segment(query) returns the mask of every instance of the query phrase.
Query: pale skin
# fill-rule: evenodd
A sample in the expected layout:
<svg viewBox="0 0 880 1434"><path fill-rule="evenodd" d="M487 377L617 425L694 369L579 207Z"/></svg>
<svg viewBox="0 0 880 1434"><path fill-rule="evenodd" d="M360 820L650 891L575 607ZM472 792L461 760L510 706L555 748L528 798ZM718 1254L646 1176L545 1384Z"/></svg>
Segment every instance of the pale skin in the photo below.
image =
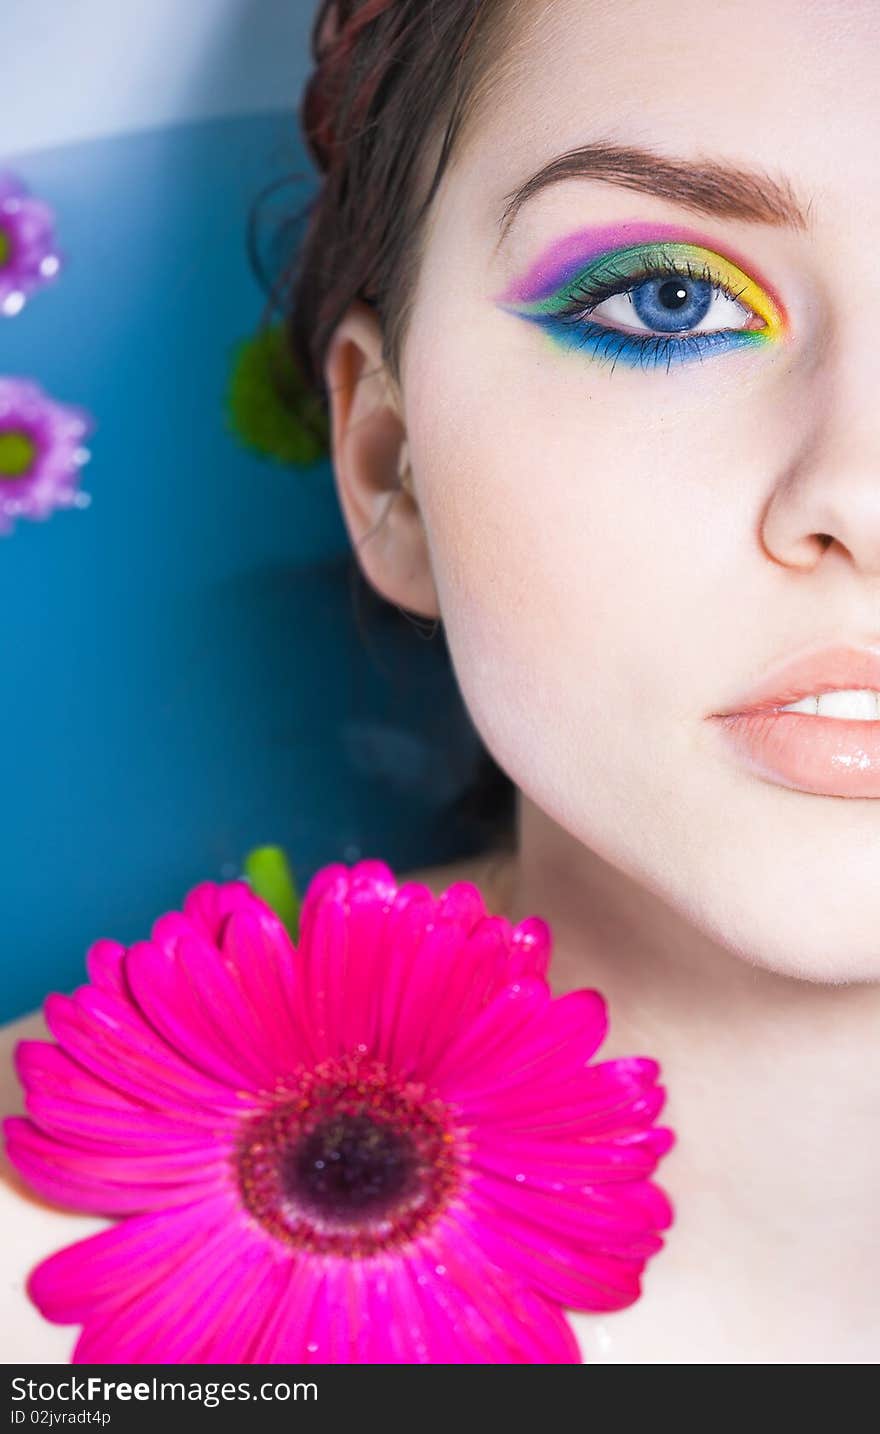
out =
<svg viewBox="0 0 880 1434"><path fill-rule="evenodd" d="M327 359L335 472L342 510L366 578L391 601L443 622L463 698L486 744L520 789L515 856L416 873L437 891L459 876L478 880L490 906L516 920L535 911L553 927L553 989L596 986L608 1000L612 1029L600 1055L651 1054L661 1061L677 1145L658 1172L677 1209L666 1247L647 1268L642 1299L614 1316L574 1316L585 1361L625 1363L873 1363L880 1348L880 1244L875 1237L880 1158L875 1101L880 1075L880 807L876 801L815 796L757 778L734 759L705 719L808 641L880 641L880 415L875 394L880 292L872 236L880 227L876 153L880 129L880 5L832 0L682 4L661 18L649 0L602 4L558 0L528 8L501 78L435 198L397 385L382 366L382 334L373 310L355 302L336 329ZM785 343L716 353L674 370L600 366L585 352L563 351L495 301L553 240L581 227L628 221L693 224L769 278L792 320ZM552 156L599 138L698 161L711 157L785 178L810 207L808 229L694 214L671 200L598 179L570 178L532 197L497 248L504 199ZM11 1180L2 1193L4 1326L14 1330L12 1358L66 1361L76 1332L47 1326L21 1296L22 1279L37 1257L105 1223L50 1210ZM6 1029L6 1041L43 1032L37 1015ZM17 1081L9 1075L4 1109L18 1108ZM402 459L410 463L410 489L397 490Z"/></svg>

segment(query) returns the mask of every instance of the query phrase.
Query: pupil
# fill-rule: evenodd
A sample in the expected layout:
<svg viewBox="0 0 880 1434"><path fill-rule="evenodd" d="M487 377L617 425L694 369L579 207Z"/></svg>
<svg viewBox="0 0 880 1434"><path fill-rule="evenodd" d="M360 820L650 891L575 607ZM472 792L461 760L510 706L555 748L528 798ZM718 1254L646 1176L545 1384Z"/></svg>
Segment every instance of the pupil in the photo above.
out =
<svg viewBox="0 0 880 1434"><path fill-rule="evenodd" d="M648 328L667 334L679 333L695 327L705 318L711 307L713 299L713 289L710 281L673 276L650 279L633 289L632 301L635 312Z"/></svg>
<svg viewBox="0 0 880 1434"><path fill-rule="evenodd" d="M326 1119L285 1154L282 1163L282 1184L287 1195L312 1207L326 1217L341 1219L359 1212L376 1214L390 1206L410 1185L415 1168L414 1151L409 1138L364 1116L346 1115Z"/></svg>
<svg viewBox="0 0 880 1434"><path fill-rule="evenodd" d="M679 280L667 280L659 287L659 297L664 306L674 310L682 307L688 300L688 290Z"/></svg>

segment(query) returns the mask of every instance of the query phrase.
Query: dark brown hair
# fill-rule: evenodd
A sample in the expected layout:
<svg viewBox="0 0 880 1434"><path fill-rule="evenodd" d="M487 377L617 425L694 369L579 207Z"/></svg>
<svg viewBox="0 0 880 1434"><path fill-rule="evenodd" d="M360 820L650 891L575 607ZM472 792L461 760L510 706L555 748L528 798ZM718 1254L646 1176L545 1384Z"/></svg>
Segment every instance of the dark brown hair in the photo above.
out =
<svg viewBox="0 0 880 1434"><path fill-rule="evenodd" d="M355 298L374 306L383 328L383 361L396 383L429 209L457 144L476 115L505 50L506 26L514 17L515 0L320 0L311 31L312 70L299 109L304 140L319 172L319 187L305 211L306 227L278 288L289 347L308 392L327 410L324 358L334 330ZM481 844L509 850L514 844L515 787L474 734L481 751L475 779L455 804L455 816L481 834ZM370 611L376 613L376 599L370 596Z"/></svg>
<svg viewBox="0 0 880 1434"><path fill-rule="evenodd" d="M424 224L433 199L467 123L474 118L503 47L502 28L512 15L512 0L320 0L310 39L314 67L305 89L300 109L301 132L323 178L296 261L288 309L288 330L292 348L313 390L323 392L323 364L331 333L354 298L375 306L383 327L383 355L391 375L399 381L399 360L420 259ZM431 150L437 152L432 175L429 171Z"/></svg>

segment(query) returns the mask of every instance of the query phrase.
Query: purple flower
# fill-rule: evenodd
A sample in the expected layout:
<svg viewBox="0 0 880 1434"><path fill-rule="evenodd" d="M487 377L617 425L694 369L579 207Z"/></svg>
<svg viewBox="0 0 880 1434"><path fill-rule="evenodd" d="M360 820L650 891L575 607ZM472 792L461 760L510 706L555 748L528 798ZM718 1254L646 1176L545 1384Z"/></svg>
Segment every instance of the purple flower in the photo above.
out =
<svg viewBox="0 0 880 1434"><path fill-rule="evenodd" d="M0 315L11 317L20 312L30 294L53 280L58 274L61 264L61 257L55 248L53 212L46 203L31 196L21 181L11 171L0 171Z"/></svg>
<svg viewBox="0 0 880 1434"><path fill-rule="evenodd" d="M0 376L0 534L11 532L15 517L43 520L57 508L88 505L89 498L78 490L81 466L89 459L88 450L82 446L82 440L93 427L93 421L85 410L55 402L35 383L21 378Z"/></svg>

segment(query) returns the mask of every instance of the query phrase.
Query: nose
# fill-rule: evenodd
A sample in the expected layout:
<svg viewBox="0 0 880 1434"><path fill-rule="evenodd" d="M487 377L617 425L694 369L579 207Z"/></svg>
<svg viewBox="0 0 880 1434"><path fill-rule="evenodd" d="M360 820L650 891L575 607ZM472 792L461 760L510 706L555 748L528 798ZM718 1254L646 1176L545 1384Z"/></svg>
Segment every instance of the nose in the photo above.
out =
<svg viewBox="0 0 880 1434"><path fill-rule="evenodd" d="M775 485L762 517L761 534L766 551L778 563L801 570L813 568L831 547L846 554L851 564L866 576L880 576L880 401L867 395L861 383L858 410L833 403L826 393L823 412Z"/></svg>

